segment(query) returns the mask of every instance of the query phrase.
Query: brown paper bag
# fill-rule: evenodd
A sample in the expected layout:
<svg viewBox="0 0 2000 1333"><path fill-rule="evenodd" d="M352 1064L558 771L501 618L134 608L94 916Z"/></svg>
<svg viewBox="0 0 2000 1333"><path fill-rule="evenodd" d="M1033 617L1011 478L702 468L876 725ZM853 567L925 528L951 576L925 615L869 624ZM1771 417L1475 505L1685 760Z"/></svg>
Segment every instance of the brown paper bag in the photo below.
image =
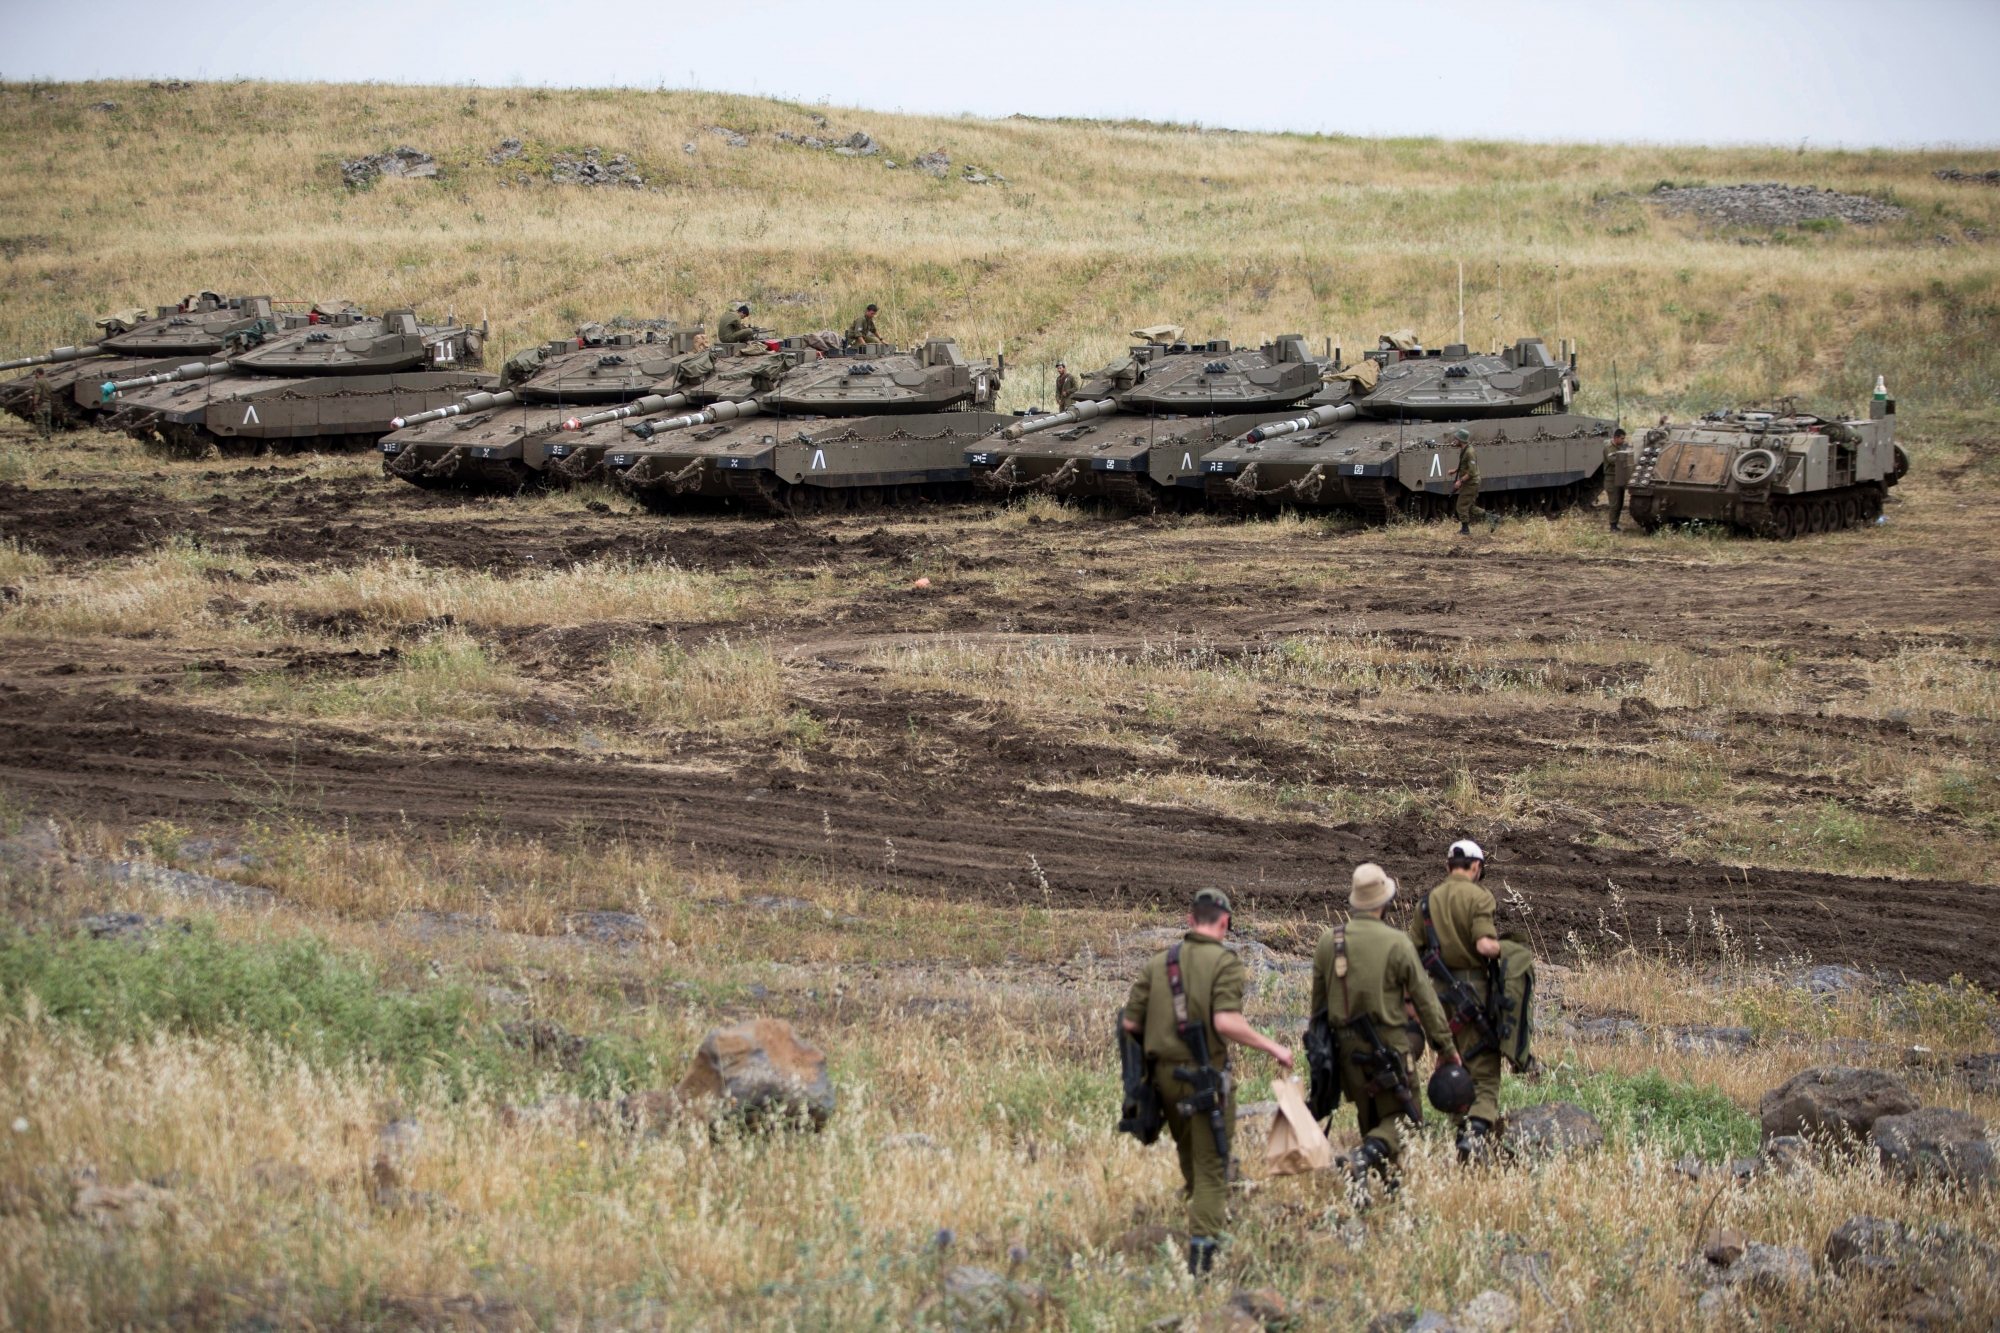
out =
<svg viewBox="0 0 2000 1333"><path fill-rule="evenodd" d="M1274 1080L1271 1086L1278 1105L1267 1139L1265 1159L1267 1169L1271 1175L1297 1174L1326 1168L1331 1164L1333 1155L1330 1143L1311 1115L1301 1083L1295 1078Z"/></svg>

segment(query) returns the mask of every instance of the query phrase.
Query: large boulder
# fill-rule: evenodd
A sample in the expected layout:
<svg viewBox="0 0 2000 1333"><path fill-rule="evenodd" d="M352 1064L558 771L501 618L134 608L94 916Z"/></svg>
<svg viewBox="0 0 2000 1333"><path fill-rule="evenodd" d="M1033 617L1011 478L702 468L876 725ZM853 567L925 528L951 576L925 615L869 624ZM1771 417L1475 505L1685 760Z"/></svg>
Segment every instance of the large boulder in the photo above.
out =
<svg viewBox="0 0 2000 1333"><path fill-rule="evenodd" d="M1869 1130L1882 1116L1903 1115L1917 1110L1921 1105L1900 1080L1883 1071L1848 1067L1814 1067L1800 1072L1779 1087L1765 1092L1760 1102L1763 1137L1767 1140L1786 1135L1798 1135L1854 1143L1866 1138Z"/></svg>
<svg viewBox="0 0 2000 1333"><path fill-rule="evenodd" d="M1551 1156L1594 1149L1602 1145L1605 1135L1595 1116L1571 1102L1551 1102L1522 1108L1504 1117L1501 1142L1513 1153L1531 1156Z"/></svg>
<svg viewBox="0 0 2000 1333"><path fill-rule="evenodd" d="M1869 1215L1855 1215L1830 1233L1824 1247L1824 1256L1828 1267L1838 1273L1860 1272L1885 1273L1897 1268L1910 1243L1910 1234L1902 1223Z"/></svg>
<svg viewBox="0 0 2000 1333"><path fill-rule="evenodd" d="M824 1125L836 1107L836 1095L827 1072L825 1053L799 1039L787 1021L774 1019L757 1019L710 1031L699 1048L692 1067L675 1092L675 1100L684 1107L707 1105L752 1121L805 1121L816 1130Z"/></svg>
<svg viewBox="0 0 2000 1333"><path fill-rule="evenodd" d="M1906 1114L1881 1116L1871 1127L1870 1136L1885 1168L1912 1182L1928 1176L1940 1178L1967 1188L1982 1188L1994 1182L2000 1171L1984 1120L1967 1112L1931 1106Z"/></svg>

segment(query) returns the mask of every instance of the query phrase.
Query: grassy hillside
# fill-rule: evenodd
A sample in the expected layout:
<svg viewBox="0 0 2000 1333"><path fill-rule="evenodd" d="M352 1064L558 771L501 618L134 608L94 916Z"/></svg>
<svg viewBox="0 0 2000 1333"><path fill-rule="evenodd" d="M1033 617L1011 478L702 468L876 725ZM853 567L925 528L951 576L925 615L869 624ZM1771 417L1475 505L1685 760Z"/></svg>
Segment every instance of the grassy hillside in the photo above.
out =
<svg viewBox="0 0 2000 1333"><path fill-rule="evenodd" d="M895 116L715 94L239 84L169 89L130 84L0 85L0 347L10 354L83 338L102 309L168 300L198 286L491 315L504 351L613 314L713 318L742 297L784 330L842 325L873 298L894 338L949 331L983 354L1004 346L1014 367L1008 405L1043 400L1053 360L1100 361L1139 323L1171 322L1240 341L1291 330L1356 349L1386 327L1414 325L1433 343L1456 336L1458 263L1465 265L1466 337L1477 344L1529 330L1580 340L1590 407L1623 397L1688 408L1785 391L1848 403L1883 373L1904 401L1925 406L1988 402L2000 385L2000 307L1989 241L2000 221L2000 190L1934 180L1937 167L1992 168L2000 155L1534 145L1247 134L1147 124ZM1823 186L1899 202L1910 217L1884 226L1713 232L1643 201L1659 183L1762 181ZM343 187L338 162L407 143L438 156L437 179ZM640 189L550 184L550 159L590 148L629 155L648 184ZM840 136L864 128L902 168L778 142L775 132ZM908 168L910 157L937 148L952 158L943 181ZM488 162L503 138L522 140L521 158ZM966 184L967 163L1007 183ZM712 125L749 136L734 148Z"/></svg>

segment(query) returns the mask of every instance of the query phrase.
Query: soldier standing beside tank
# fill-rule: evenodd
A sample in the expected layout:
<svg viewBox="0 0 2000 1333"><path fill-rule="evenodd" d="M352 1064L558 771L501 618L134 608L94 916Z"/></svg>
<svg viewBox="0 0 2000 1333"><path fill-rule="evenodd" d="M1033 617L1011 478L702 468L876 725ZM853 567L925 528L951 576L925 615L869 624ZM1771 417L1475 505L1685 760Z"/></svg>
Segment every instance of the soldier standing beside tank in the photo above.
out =
<svg viewBox="0 0 2000 1333"><path fill-rule="evenodd" d="M39 367L34 372L32 388L33 419L39 436L45 443L53 437L53 390L46 377L46 369Z"/></svg>
<svg viewBox="0 0 2000 1333"><path fill-rule="evenodd" d="M1223 945L1230 925L1230 902L1221 889L1205 888L1195 894L1184 938L1151 958L1133 984L1121 1019L1125 1031L1140 1039L1178 1154L1189 1204L1189 1270L1197 1278L1211 1269L1224 1227L1229 1162L1227 1146L1233 1137L1235 1106L1226 1042L1262 1050L1288 1070L1294 1061L1289 1049L1255 1031L1241 1013L1246 977L1240 957ZM1219 1104L1211 1111L1188 1103L1202 1094L1197 1082L1219 1092ZM1218 1120L1223 1128L1219 1142L1213 1128Z"/></svg>
<svg viewBox="0 0 2000 1333"><path fill-rule="evenodd" d="M1326 1013L1336 1035L1336 1051L1342 1094L1355 1105L1363 1143L1348 1159L1348 1170L1357 1187L1367 1188L1369 1174L1388 1180L1400 1158L1404 1120L1418 1116L1411 1078L1413 1063L1405 1026L1406 1003L1414 1006L1423 1033L1442 1051L1451 1049L1451 1033L1445 1014L1407 937L1380 919L1397 893L1397 884L1377 864L1367 863L1354 870L1350 900L1351 920L1323 932L1315 952L1310 1014ZM1396 1069L1384 1068L1385 1049Z"/></svg>
<svg viewBox="0 0 2000 1333"><path fill-rule="evenodd" d="M1631 456L1628 448L1626 431L1621 427L1615 429L1605 450L1603 475L1610 507L1609 527L1611 531L1619 531Z"/></svg>
<svg viewBox="0 0 2000 1333"><path fill-rule="evenodd" d="M1065 361L1058 361L1055 366L1056 372L1055 391L1059 412L1067 411L1075 398L1078 387L1078 380L1068 372Z"/></svg>
<svg viewBox="0 0 2000 1333"><path fill-rule="evenodd" d="M1488 961L1502 956L1495 924L1496 903L1491 893L1478 882L1483 877L1484 849L1468 838L1452 843L1447 856L1448 876L1417 904L1408 928L1408 938L1420 955L1432 947L1433 933L1444 967L1484 1005L1488 996ZM1461 1027L1451 1044L1438 1044L1441 1058L1462 1059L1475 1084L1475 1096L1467 1112L1455 1117L1460 1161L1485 1160L1498 1117L1503 1055L1493 1043L1484 1043L1476 1026ZM1440 996L1448 984L1440 978L1431 979ZM1487 1048L1465 1057L1464 1052L1482 1044Z"/></svg>
<svg viewBox="0 0 2000 1333"><path fill-rule="evenodd" d="M754 332L745 321L750 312L748 304L739 304L734 311L726 314L718 324L716 337L719 344L734 347L753 340Z"/></svg>
<svg viewBox="0 0 2000 1333"><path fill-rule="evenodd" d="M1498 513L1491 513L1477 505L1480 486L1480 473L1470 430L1461 427L1454 432L1453 438L1459 446L1459 458L1452 474L1456 516L1461 524L1461 535L1469 535L1469 522L1484 518L1490 519L1490 528L1497 528Z"/></svg>
<svg viewBox="0 0 2000 1333"><path fill-rule="evenodd" d="M869 303L859 317L849 325L844 334L843 345L847 347L858 347L866 344L883 342L876 327L875 318L879 308L873 303Z"/></svg>

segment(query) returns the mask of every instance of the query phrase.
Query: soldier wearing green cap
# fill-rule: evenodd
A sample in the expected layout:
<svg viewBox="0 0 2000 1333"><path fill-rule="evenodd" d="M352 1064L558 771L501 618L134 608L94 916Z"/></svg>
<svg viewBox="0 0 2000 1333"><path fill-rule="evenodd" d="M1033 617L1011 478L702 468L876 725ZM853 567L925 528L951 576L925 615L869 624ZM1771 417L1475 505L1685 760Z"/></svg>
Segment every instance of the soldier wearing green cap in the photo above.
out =
<svg viewBox="0 0 2000 1333"><path fill-rule="evenodd" d="M883 341L877 330L875 318L879 308L873 303L869 303L862 314L847 327L843 339L843 345L847 347L858 347L866 344L879 343Z"/></svg>
<svg viewBox="0 0 2000 1333"><path fill-rule="evenodd" d="M1480 485L1480 473L1470 431L1462 427L1454 431L1453 438L1459 448L1459 459L1452 474L1456 516L1461 524L1461 535L1469 534L1469 522L1482 518L1489 518L1493 526L1497 526L1498 514L1491 514L1477 504Z"/></svg>
<svg viewBox="0 0 2000 1333"><path fill-rule="evenodd" d="M1227 1042L1263 1050L1288 1071L1293 1062L1291 1050L1255 1031L1241 1014L1246 977L1240 957L1224 944L1230 925L1230 901L1222 889L1204 888L1195 895L1183 938L1150 959L1133 985L1122 1018L1124 1029L1142 1042L1152 1082L1160 1094L1167 1123L1176 1144L1189 1205L1189 1269L1197 1278L1211 1269L1223 1230L1229 1163L1216 1141L1209 1116L1181 1109L1197 1090L1181 1076L1199 1064L1189 1038L1205 1043L1210 1065L1221 1072L1225 1081L1224 1142L1233 1141L1235 1108Z"/></svg>

